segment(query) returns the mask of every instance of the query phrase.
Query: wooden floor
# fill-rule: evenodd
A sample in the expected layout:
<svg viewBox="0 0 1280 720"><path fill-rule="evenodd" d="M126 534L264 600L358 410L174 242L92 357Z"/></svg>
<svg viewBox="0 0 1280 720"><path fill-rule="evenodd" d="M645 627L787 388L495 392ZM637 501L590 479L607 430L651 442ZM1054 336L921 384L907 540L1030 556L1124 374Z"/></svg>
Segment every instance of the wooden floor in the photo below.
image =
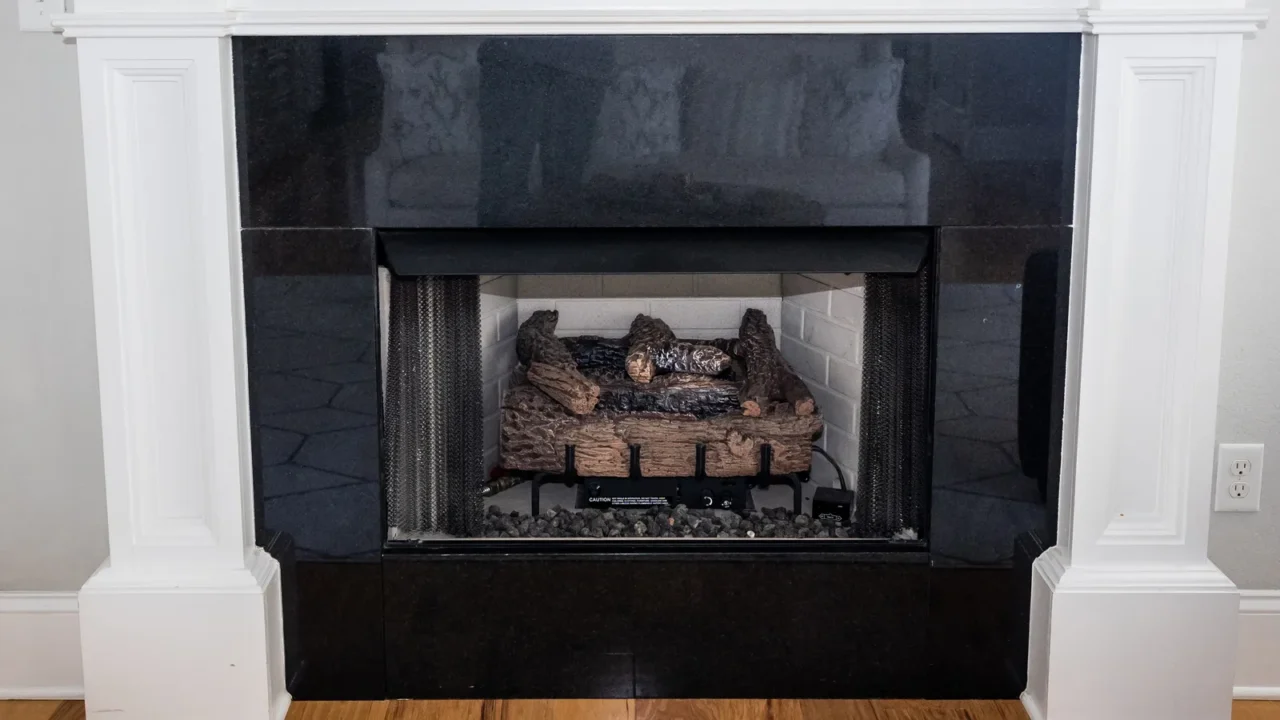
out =
<svg viewBox="0 0 1280 720"><path fill-rule="evenodd" d="M1027 716L1018 701L776 700L478 700L468 701L306 702L294 703L287 720L1026 720ZM68 701L0 701L0 720L86 720L83 703ZM1280 702L1236 701L1231 720L1280 720Z"/></svg>

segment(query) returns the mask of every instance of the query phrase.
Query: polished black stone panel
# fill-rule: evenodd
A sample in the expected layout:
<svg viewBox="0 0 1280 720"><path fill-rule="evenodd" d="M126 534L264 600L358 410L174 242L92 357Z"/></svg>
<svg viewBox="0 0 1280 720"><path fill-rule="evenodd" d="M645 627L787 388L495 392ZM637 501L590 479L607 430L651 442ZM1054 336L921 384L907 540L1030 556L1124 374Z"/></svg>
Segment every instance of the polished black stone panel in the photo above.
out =
<svg viewBox="0 0 1280 720"><path fill-rule="evenodd" d="M646 598L636 640L636 697L903 697L920 695L927 680L927 633L929 570L925 564L869 564L781 558L751 562L689 563L668 568L652 568L643 581L657 586Z"/></svg>
<svg viewBox="0 0 1280 720"><path fill-rule="evenodd" d="M398 556L386 557L389 690L392 696L435 697L625 697L884 696L908 692L922 681L928 594L928 567L920 563L854 564L843 560L726 556L719 559L588 558L511 560L502 558Z"/></svg>
<svg viewBox="0 0 1280 720"><path fill-rule="evenodd" d="M383 699L387 697L383 604L383 576L381 562L362 562L303 561L297 563L296 571L299 606L297 653L301 659L299 672L290 682L289 689L296 700L344 700Z"/></svg>
<svg viewBox="0 0 1280 720"><path fill-rule="evenodd" d="M634 693L634 625L649 614L641 604L655 589L639 564L620 561L542 557L504 559L500 557L395 555L384 558L388 688L391 697L631 697Z"/></svg>
<svg viewBox="0 0 1280 720"><path fill-rule="evenodd" d="M939 234L939 294L936 321L938 337L935 406L932 522L930 540L934 561L942 564L1011 566L1015 536L1033 530L1051 539L1057 501L1056 477L1061 450L1061 424L1065 358L1066 299L1071 229L1066 227L1030 227L1026 228L943 228Z"/></svg>
<svg viewBox="0 0 1280 720"><path fill-rule="evenodd" d="M848 556L778 557L723 554L718 558L587 557L511 558L466 553L450 555L390 555L385 558L388 694L392 697L1015 697L1019 690L1005 663L1014 599L1011 570L934 570L917 554L914 562L859 562Z"/></svg>
<svg viewBox="0 0 1280 720"><path fill-rule="evenodd" d="M1004 568L935 568L930 573L930 591L928 619L928 681L921 696L942 699L995 699L1016 697L1026 686L1026 657L1025 632L1029 610L1029 578L1024 586L1019 572ZM1014 656L1020 626L1024 634L1020 665L1016 668L1009 664Z"/></svg>
<svg viewBox="0 0 1280 720"><path fill-rule="evenodd" d="M243 232L249 351L250 408L254 443L255 487L261 530L284 532L293 537L300 559L377 558L381 545L382 524L379 479L377 320L373 233L366 230L303 229L293 230L250 229Z"/></svg>
<svg viewBox="0 0 1280 720"><path fill-rule="evenodd" d="M298 227L459 227L505 225L804 225L813 219L835 225L1061 225L1070 219L1080 51L1078 34L883 36L237 37L234 42L244 225Z"/></svg>

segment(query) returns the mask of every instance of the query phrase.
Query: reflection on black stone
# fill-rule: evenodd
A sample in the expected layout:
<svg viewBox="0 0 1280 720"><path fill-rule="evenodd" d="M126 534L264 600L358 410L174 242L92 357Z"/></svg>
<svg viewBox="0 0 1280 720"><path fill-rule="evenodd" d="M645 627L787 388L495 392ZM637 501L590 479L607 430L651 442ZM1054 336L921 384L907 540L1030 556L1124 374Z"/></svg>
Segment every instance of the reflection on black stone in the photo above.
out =
<svg viewBox="0 0 1280 720"><path fill-rule="evenodd" d="M1010 225L1066 223L1069 214L1080 38L1070 35L811 36L684 36L239 38L235 40L246 226L468 227L478 225L865 225Z"/></svg>
<svg viewBox="0 0 1280 720"><path fill-rule="evenodd" d="M1059 282L1070 246L1068 228L968 229L947 229L941 236L941 282L937 319L938 333L931 540L935 562L1008 566L1018 534L1033 531L1046 535L1058 497L1048 479L1057 476L1056 458L1061 454L1061 410L1064 371L1060 342L1065 326L1065 285Z"/></svg>
<svg viewBox="0 0 1280 720"><path fill-rule="evenodd" d="M605 88L613 68L613 43L608 37L537 37L533 38L496 38L482 41L477 54L480 74L477 102L479 112L481 156L477 211L480 226L516 225L529 201L530 170L536 149L539 156L543 192L555 198L578 190L586 170Z"/></svg>
<svg viewBox="0 0 1280 720"><path fill-rule="evenodd" d="M262 499L260 516L263 527L291 535L300 558L374 558L381 548L381 539L376 374L376 308L370 232L337 230L245 231L250 352L249 362L257 486Z"/></svg>

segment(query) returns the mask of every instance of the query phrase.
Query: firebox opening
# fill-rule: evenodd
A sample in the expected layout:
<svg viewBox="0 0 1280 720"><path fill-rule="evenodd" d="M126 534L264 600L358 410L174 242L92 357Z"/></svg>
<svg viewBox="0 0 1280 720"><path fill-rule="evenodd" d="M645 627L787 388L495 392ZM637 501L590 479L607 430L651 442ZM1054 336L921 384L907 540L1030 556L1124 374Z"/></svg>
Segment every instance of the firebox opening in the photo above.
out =
<svg viewBox="0 0 1280 720"><path fill-rule="evenodd" d="M382 233L379 284L381 304L383 462L389 547L425 546L440 540L877 540L918 550L927 541L933 341L930 230L901 231L901 245L884 241L885 232L844 229L845 246L829 256L837 269L868 260L864 248L893 249L895 272L472 274L419 274L431 267L431 253L402 242L413 233ZM607 265L618 246L602 242L582 249ZM819 247L802 237L794 246L775 242L775 265L795 247ZM483 252L469 256L487 270Z"/></svg>

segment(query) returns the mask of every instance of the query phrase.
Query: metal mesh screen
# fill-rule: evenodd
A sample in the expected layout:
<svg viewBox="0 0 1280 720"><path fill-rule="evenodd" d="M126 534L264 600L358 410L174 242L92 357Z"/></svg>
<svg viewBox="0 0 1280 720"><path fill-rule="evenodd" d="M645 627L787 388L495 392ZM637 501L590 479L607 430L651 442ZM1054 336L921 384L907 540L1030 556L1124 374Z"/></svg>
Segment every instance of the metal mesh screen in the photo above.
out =
<svg viewBox="0 0 1280 720"><path fill-rule="evenodd" d="M931 397L932 273L927 265L918 275L906 276L867 274L865 283L864 362L859 439L859 461L856 526L859 537L922 537L925 531L930 469L929 425Z"/></svg>
<svg viewBox="0 0 1280 720"><path fill-rule="evenodd" d="M389 339L383 415L383 457L388 519L388 540L409 540L442 535L471 536L478 530L482 518L483 438L479 289L477 276L399 278L391 276Z"/></svg>

